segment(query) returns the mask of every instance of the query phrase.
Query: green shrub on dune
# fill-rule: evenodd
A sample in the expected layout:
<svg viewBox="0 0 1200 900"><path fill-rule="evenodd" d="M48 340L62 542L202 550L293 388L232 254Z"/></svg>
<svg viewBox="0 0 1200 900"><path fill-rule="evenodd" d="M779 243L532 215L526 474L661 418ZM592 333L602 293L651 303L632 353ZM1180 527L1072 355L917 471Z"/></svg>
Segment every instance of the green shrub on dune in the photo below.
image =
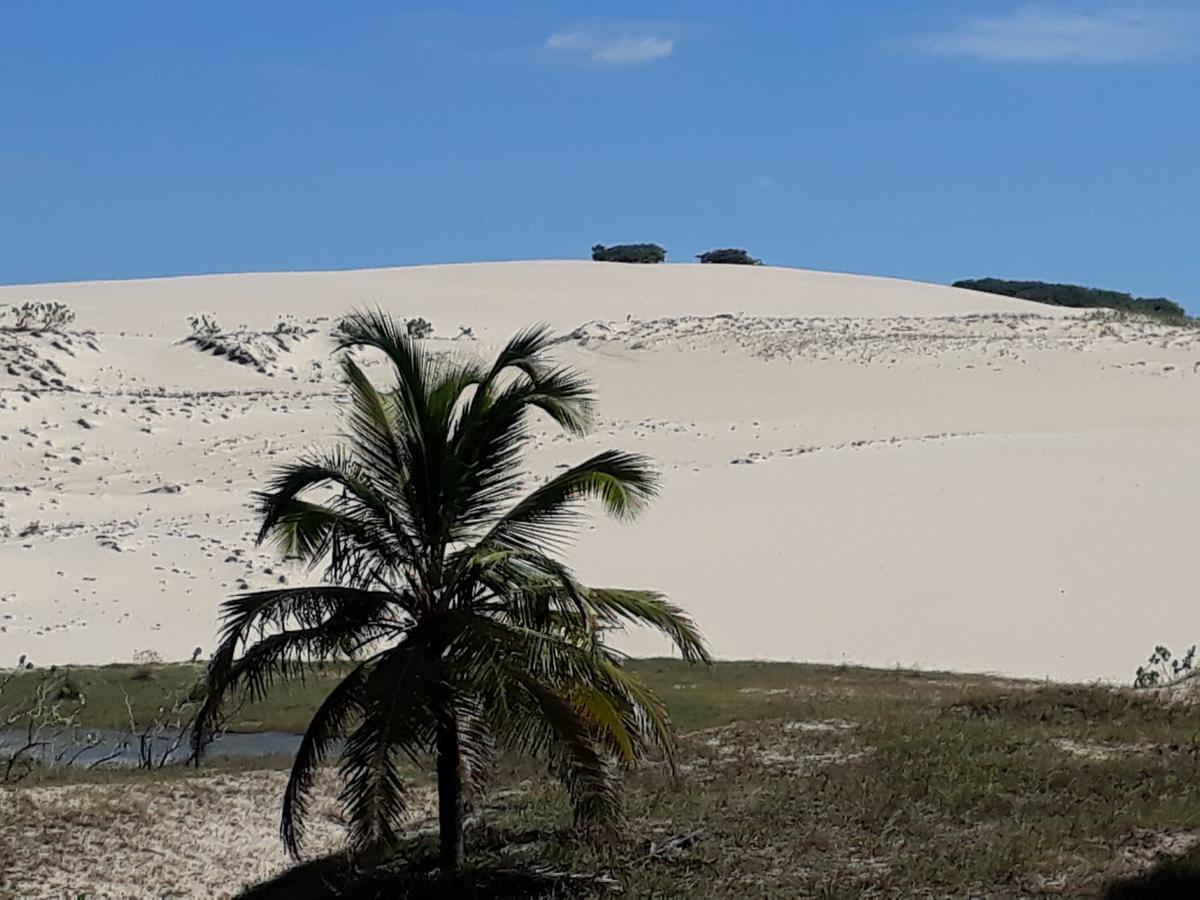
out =
<svg viewBox="0 0 1200 900"><path fill-rule="evenodd" d="M593 261L652 264L665 262L666 254L665 248L653 243L640 243L638 244L625 244L608 247L602 244L597 244L592 247L592 257Z"/></svg>
<svg viewBox="0 0 1200 900"><path fill-rule="evenodd" d="M1106 308L1170 319L1185 319L1188 315L1180 305L1166 298L1136 298L1127 293L1067 284L1059 284L1036 281L1018 281L993 278L958 280L952 286L1022 299L1045 304L1076 308Z"/></svg>
<svg viewBox="0 0 1200 900"><path fill-rule="evenodd" d="M762 265L761 259L753 258L745 249L731 248L723 248L707 251L696 256L702 264Z"/></svg>

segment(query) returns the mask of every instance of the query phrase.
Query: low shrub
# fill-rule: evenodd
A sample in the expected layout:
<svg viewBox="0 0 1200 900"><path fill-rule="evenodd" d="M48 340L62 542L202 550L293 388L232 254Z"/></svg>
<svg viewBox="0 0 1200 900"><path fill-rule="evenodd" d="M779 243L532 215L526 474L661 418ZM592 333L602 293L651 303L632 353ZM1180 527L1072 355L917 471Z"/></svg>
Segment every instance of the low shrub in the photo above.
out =
<svg viewBox="0 0 1200 900"><path fill-rule="evenodd" d="M60 331L75 320L75 313L66 305L56 301L28 301L20 304L9 304L0 306L0 328L11 331L27 332Z"/></svg>
<svg viewBox="0 0 1200 900"><path fill-rule="evenodd" d="M597 261L648 264L664 263L666 256L665 248L653 243L640 243L638 244L625 244L606 247L602 244L597 244L592 247L592 260Z"/></svg>
<svg viewBox="0 0 1200 900"><path fill-rule="evenodd" d="M433 327L431 323L422 317L407 320L405 324L406 332L407 336L418 339L429 338L433 332Z"/></svg>
<svg viewBox="0 0 1200 900"><path fill-rule="evenodd" d="M731 248L723 248L707 251L696 256L702 264L762 265L761 259L753 258L745 249Z"/></svg>
<svg viewBox="0 0 1200 900"><path fill-rule="evenodd" d="M1135 675L1134 686L1139 688L1169 686L1194 677L1197 672L1196 663L1197 645L1192 645L1182 657L1175 657L1166 646L1158 645L1148 659L1147 665L1139 666Z"/></svg>

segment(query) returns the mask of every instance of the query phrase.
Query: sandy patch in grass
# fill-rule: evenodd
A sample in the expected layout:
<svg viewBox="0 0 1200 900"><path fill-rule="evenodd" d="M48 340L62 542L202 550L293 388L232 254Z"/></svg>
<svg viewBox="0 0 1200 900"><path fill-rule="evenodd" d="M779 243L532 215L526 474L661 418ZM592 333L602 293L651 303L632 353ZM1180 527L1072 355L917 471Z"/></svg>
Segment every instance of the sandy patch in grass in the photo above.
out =
<svg viewBox="0 0 1200 900"><path fill-rule="evenodd" d="M245 887L275 875L288 867L289 861L279 839L279 804L288 773L277 771L260 771L155 781L0 789L0 844L8 853L0 855L0 896L27 898L87 897L92 898L232 897ZM327 772L318 783L307 831L306 856L318 856L337 850L343 843L344 827L336 800L336 779Z"/></svg>

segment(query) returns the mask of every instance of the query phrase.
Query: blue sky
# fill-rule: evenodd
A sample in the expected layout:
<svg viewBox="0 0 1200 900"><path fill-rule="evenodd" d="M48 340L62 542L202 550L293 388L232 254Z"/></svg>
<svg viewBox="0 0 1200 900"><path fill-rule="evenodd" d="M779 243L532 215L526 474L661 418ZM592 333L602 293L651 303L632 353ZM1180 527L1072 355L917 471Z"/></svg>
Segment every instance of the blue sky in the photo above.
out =
<svg viewBox="0 0 1200 900"><path fill-rule="evenodd" d="M1200 2L1030 4L968 0L781 2L435 3L167 2L105 4L7 0L0 8L0 283L225 271L334 268L490 259L584 257L593 242L658 241L677 262L716 246L744 246L770 263L941 281L984 275L1068 281L1171 297L1200 313Z"/></svg>

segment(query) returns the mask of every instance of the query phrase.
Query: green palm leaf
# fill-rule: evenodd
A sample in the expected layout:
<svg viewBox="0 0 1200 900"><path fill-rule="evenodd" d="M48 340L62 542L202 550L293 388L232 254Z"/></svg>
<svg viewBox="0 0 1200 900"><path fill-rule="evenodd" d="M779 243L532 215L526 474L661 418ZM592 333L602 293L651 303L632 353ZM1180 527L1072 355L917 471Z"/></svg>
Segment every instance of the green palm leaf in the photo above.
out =
<svg viewBox="0 0 1200 900"><path fill-rule="evenodd" d="M293 857L298 859L304 832L304 823L309 807L308 801L320 766L325 759L333 742L343 737L350 722L363 716L365 689L376 659L372 658L356 666L329 694L316 711L297 750L284 794L282 810L281 834L285 847Z"/></svg>
<svg viewBox="0 0 1200 900"><path fill-rule="evenodd" d="M421 754L431 751L436 719L446 702L444 685L438 680L436 666L423 649L404 644L382 655L366 674L361 692L361 721L345 742L340 768L344 786L340 797L350 826L351 850L361 853L376 852L396 843L407 808L407 789L399 765L402 755L419 765Z"/></svg>
<svg viewBox="0 0 1200 900"><path fill-rule="evenodd" d="M656 629L670 638L686 661L710 663L711 659L704 641L692 619L681 609L656 592L612 589L589 589L585 594L586 601L601 622L613 625L633 624Z"/></svg>

